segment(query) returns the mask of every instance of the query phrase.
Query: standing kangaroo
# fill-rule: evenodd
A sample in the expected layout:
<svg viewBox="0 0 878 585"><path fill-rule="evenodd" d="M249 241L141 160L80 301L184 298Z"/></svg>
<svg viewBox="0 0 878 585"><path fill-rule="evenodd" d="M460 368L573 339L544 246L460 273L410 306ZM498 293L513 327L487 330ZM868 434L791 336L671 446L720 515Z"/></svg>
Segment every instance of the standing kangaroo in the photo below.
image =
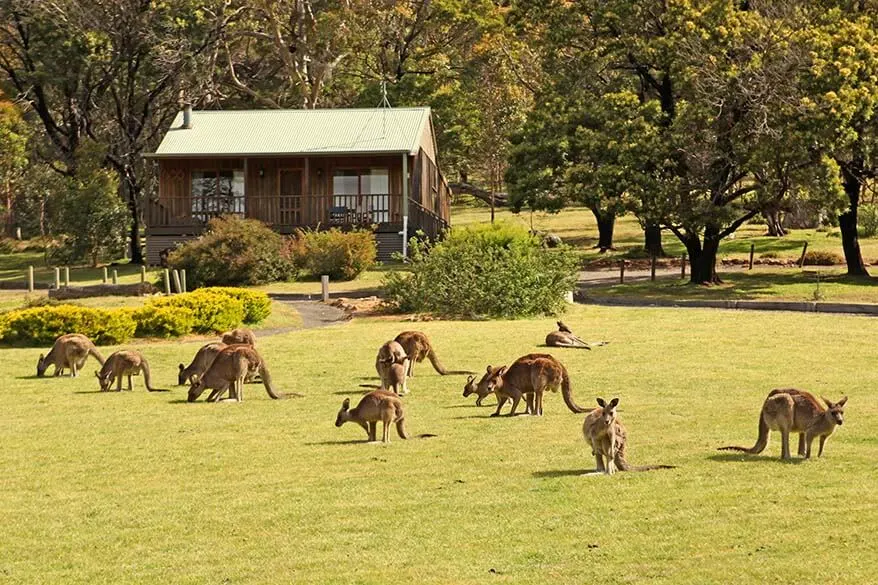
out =
<svg viewBox="0 0 878 585"><path fill-rule="evenodd" d="M182 363L179 363L178 384L182 385L194 383L207 369L220 351L228 345L222 342L212 342L202 346L198 351L192 361L188 366L184 367Z"/></svg>
<svg viewBox="0 0 878 585"><path fill-rule="evenodd" d="M597 398L598 408L593 409L586 417L583 423L583 435L586 441L592 448L592 452L595 457L597 472L611 475L618 471L645 471L659 469L671 469L675 466L663 465L635 466L629 465L626 458L627 442L627 431L617 416L618 398L614 398L608 403L601 398Z"/></svg>
<svg viewBox="0 0 878 585"><path fill-rule="evenodd" d="M398 395L403 395L408 394L406 378L406 372L410 361L406 353L401 344L396 341L389 341L382 345L377 355L375 366L381 381L381 390L387 390L392 388L393 392Z"/></svg>
<svg viewBox="0 0 878 585"><path fill-rule="evenodd" d="M487 367L486 373L477 385L479 394L494 392L498 399L497 410L490 416L499 416L503 406L508 400L512 399L512 409L509 415L514 415L521 398L525 396L528 406L527 411L538 416L543 414L542 401L545 390L556 391L560 388L565 403L571 412L578 413L586 412L583 408L578 406L573 400L569 374L562 363L549 354L528 354L519 358L509 367L504 366L497 368Z"/></svg>
<svg viewBox="0 0 878 585"><path fill-rule="evenodd" d="M37 377L43 377L49 365L55 365L54 376L62 376L64 368L69 368L71 372L71 377L75 377L84 365L89 355L94 356L103 367L105 360L92 342L86 336L79 334L67 334L57 337L48 355L39 355L37 367Z"/></svg>
<svg viewBox="0 0 878 585"><path fill-rule="evenodd" d="M472 394L476 394L478 397L476 401L476 406L482 406L482 400L489 395L494 393L493 389L487 389L487 385L481 386L475 381L475 376L469 375L463 391L463 397L467 397Z"/></svg>
<svg viewBox="0 0 878 585"><path fill-rule="evenodd" d="M229 400L243 402L243 382L249 372L258 372L268 395L273 399L285 398L286 395L277 393L273 387L270 373L264 360L261 356L251 345L230 345L219 352L209 367L197 381L191 385L188 394L188 402L195 402L207 387L212 389L207 402L215 402L228 389L230 393Z"/></svg>
<svg viewBox="0 0 878 585"><path fill-rule="evenodd" d="M369 442L375 442L377 438L377 421L383 421L383 433L382 442L390 443L390 425L395 422L399 438L408 439L404 425L404 411L402 402L396 394L382 390L378 390L366 394L354 409L350 409L350 400L346 398L343 402L336 419L335 426L340 427L347 422L354 422L360 425L367 433Z"/></svg>
<svg viewBox="0 0 878 585"><path fill-rule="evenodd" d="M847 401L847 396L835 403L823 397L826 407L819 403L815 396L805 391L794 389L774 389L769 394L763 404L759 418L758 437L754 447L726 446L718 450L733 450L753 454L761 453L767 446L770 431L780 431L782 439L781 459L790 459L789 436L791 432L799 433L798 455L810 459L813 440L819 436L818 458L822 455L826 439L843 423L844 407Z"/></svg>
<svg viewBox="0 0 878 585"><path fill-rule="evenodd" d="M409 362L407 376L414 377L413 371L415 362L421 363L427 357L439 375L446 375L449 373L439 360L426 334L419 331L407 331L399 334L395 339L402 347L405 353L409 358Z"/></svg>
<svg viewBox="0 0 878 585"><path fill-rule="evenodd" d="M150 369L147 361L140 352L132 350L120 350L110 355L99 372L95 372L102 392L108 392L115 378L117 392L122 390L122 377L127 375L128 391L132 391L132 376L142 372L147 390L151 392L160 391L151 385Z"/></svg>

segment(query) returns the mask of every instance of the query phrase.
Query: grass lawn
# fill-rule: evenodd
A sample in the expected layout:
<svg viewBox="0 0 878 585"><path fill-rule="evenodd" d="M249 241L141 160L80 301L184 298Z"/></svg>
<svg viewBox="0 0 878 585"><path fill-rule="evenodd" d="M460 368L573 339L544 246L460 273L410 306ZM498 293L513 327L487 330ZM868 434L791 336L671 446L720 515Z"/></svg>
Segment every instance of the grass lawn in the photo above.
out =
<svg viewBox="0 0 878 585"><path fill-rule="evenodd" d="M257 386L247 386L244 404L186 404L184 388L148 395L138 379L134 392L98 394L91 361L80 379L32 378L39 349L0 349L0 375L7 381L0 421L3 537L0 541L0 576L9 584L90 583L320 583L664 583L668 584L743 583L862 584L872 582L878 559L878 493L875 489L875 462L878 457L878 370L864 365L878 361L873 319L812 314L574 307L563 319L585 338L610 340L610 345L590 351L550 350L569 367L577 402L591 406L595 396L620 396L632 464L674 463L679 469L601 477L578 475L595 463L581 436L582 415L570 414L558 395L547 396L545 417L487 418L492 409L461 397L465 375L441 377L422 365L405 400L409 433L435 433L439 437L370 445L359 426L332 426L341 400L362 391L357 385L374 381L374 354L380 344L413 324L384 319L357 320L329 328L299 331L258 340L280 390L306 393L306 398L272 402ZM759 409L769 388L794 385L835 399L849 394L846 422L828 442L823 459L780 463L777 436L762 457L719 452L718 445L754 443ZM487 363L498 365L539 347L553 319L511 321L421 323L448 368L482 371ZM158 383L166 387L176 379L176 363L189 360L201 343L143 344Z"/></svg>
<svg viewBox="0 0 878 585"><path fill-rule="evenodd" d="M54 284L54 267L46 264L44 256L41 252L26 251L6 254L0 253L0 282L9 281L27 282L27 272L28 266L34 266L34 280L38 283ZM72 266L70 270L70 281L72 285L88 285L101 283L103 278L103 267L93 268L89 266ZM140 282L141 266L129 264L124 260L113 266L108 266L108 278L111 283L113 269L117 271L119 284L131 284ZM161 270L156 268L148 268L147 281L154 282L159 278ZM62 266L60 278L63 284L64 270Z"/></svg>

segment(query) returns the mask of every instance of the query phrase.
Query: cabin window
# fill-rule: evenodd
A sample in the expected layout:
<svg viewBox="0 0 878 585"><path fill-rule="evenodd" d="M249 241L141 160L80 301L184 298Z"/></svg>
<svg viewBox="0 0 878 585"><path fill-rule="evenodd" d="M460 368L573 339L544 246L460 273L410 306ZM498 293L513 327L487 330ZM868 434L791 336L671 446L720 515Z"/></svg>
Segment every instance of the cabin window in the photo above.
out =
<svg viewBox="0 0 878 585"><path fill-rule="evenodd" d="M371 168L369 169L339 169L334 171L333 178L333 205L332 216L342 223L353 223L360 224L390 222L390 216L389 199L390 201L389 168Z"/></svg>
<svg viewBox="0 0 878 585"><path fill-rule="evenodd" d="M191 201L193 218L206 222L211 218L223 215L235 215L243 217L245 209L244 192L244 170L210 170L208 171L192 171L191 176Z"/></svg>

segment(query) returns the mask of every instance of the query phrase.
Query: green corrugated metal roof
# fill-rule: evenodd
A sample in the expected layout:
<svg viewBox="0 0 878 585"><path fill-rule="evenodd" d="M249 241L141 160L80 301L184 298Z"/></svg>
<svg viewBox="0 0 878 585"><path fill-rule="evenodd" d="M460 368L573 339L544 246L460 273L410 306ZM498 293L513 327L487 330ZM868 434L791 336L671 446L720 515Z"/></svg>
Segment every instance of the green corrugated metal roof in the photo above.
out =
<svg viewBox="0 0 878 585"><path fill-rule="evenodd" d="M410 108L283 110L193 111L190 129L182 129L183 113L179 112L156 152L146 156L154 158L220 155L345 154L352 153L417 152L421 135L430 115L430 107Z"/></svg>

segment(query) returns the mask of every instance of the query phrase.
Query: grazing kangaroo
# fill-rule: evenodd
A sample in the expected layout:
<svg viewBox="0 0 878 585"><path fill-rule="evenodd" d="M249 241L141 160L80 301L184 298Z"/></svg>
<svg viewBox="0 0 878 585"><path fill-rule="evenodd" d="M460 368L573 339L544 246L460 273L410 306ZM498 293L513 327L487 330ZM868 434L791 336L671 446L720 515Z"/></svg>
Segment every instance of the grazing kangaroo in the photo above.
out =
<svg viewBox="0 0 878 585"><path fill-rule="evenodd" d="M557 321L558 331L554 331L547 334L545 341L546 345L552 347L575 348L580 348L590 350L594 347L605 345L609 342L600 341L594 342L586 342L574 334L567 325L561 321Z"/></svg>
<svg viewBox="0 0 878 585"><path fill-rule="evenodd" d="M269 396L273 399L280 399L288 396L276 392L273 387L270 373L264 360L258 352L252 346L240 344L229 346L220 351L212 363L199 379L191 385L188 394L188 402L195 402L207 387L212 389L207 402L216 402L227 389L230 393L229 400L243 402L243 382L249 372L258 372L262 379L263 384Z"/></svg>
<svg viewBox="0 0 878 585"><path fill-rule="evenodd" d="M759 418L758 437L755 445L750 448L735 446L722 447L718 450L733 450L753 454L761 453L767 446L770 431L780 431L782 439L781 459L790 459L789 436L791 432L799 433L799 444L798 453L805 458L810 458L813 440L819 436L818 458L822 455L826 439L843 423L844 407L847 401L847 396L835 403L823 397L826 406L821 405L815 396L805 391L794 389L774 389L769 394L763 404Z"/></svg>
<svg viewBox="0 0 878 585"><path fill-rule="evenodd" d="M202 346L198 351L192 361L188 366L184 367L182 363L179 365L178 384L182 385L194 383L207 369L220 351L228 345L222 342L212 342Z"/></svg>
<svg viewBox="0 0 878 585"><path fill-rule="evenodd" d="M464 387L463 396L467 397L472 394L477 394L476 406L482 406L482 402L484 398L493 393L493 389L489 389L485 386L480 387L480 385L475 382L475 376L472 375L467 377L467 382Z"/></svg>
<svg viewBox="0 0 878 585"><path fill-rule="evenodd" d="M382 345L378 353L375 364L376 370L381 380L381 390L387 390L392 388L394 393L398 395L403 395L408 394L406 378L406 372L408 368L409 360L406 353L401 344L396 341L389 341Z"/></svg>
<svg viewBox="0 0 878 585"><path fill-rule="evenodd" d="M406 354L409 358L409 362L407 374L410 377L415 377L413 372L415 362L421 363L427 357L439 375L446 375L449 373L439 360L428 338L425 333L418 331L407 331L399 334L395 339L401 346Z"/></svg>
<svg viewBox="0 0 878 585"><path fill-rule="evenodd" d="M675 466L664 465L634 466L629 465L626 459L627 439L626 429L617 416L617 406L620 400L616 397L608 403L601 398L597 398L598 408L593 409L586 417L583 424L583 435L587 443L591 445L596 462L596 472L613 475L617 471L645 471L659 469L671 469Z"/></svg>
<svg viewBox="0 0 878 585"><path fill-rule="evenodd" d="M160 391L151 385L150 370L148 362L140 352L132 350L120 350L112 354L107 358L100 371L95 373L100 385L101 391L105 392L109 390L114 380L116 381L116 391L122 391L122 377L127 375L128 391L132 391L132 376L142 372L147 390L151 392Z"/></svg>
<svg viewBox="0 0 878 585"><path fill-rule="evenodd" d="M105 360L92 342L86 336L79 334L67 334L57 337L48 355L39 355L37 367L37 377L43 377L49 365L55 365L54 376L62 376L64 368L69 368L71 372L71 377L75 377L84 365L89 355L94 356L103 367Z"/></svg>
<svg viewBox="0 0 878 585"><path fill-rule="evenodd" d="M246 328L237 328L222 334L222 342L227 345L232 345L241 344L255 346L256 342L254 333L250 330Z"/></svg>
<svg viewBox="0 0 878 585"><path fill-rule="evenodd" d="M540 416L543 412L542 405L543 395L546 390L556 391L560 388L565 403L572 412L577 413L587 412L573 401L569 374L562 363L549 354L528 354L519 358L509 367L504 366L497 368L487 367L486 373L477 385L479 393L495 392L498 399L497 410L490 416L499 416L503 406L508 400L512 399L512 409L509 415L514 415L521 398L525 396L527 403L527 412Z"/></svg>
<svg viewBox="0 0 878 585"><path fill-rule="evenodd" d="M383 433L382 442L390 443L390 424L395 423L400 438L408 439L404 425L404 411L402 402L396 394L382 390L378 390L366 394L354 409L350 409L350 400L346 398L343 402L335 423L336 427L340 427L347 422L354 422L360 425L367 433L369 442L376 442L378 420L383 422Z"/></svg>

